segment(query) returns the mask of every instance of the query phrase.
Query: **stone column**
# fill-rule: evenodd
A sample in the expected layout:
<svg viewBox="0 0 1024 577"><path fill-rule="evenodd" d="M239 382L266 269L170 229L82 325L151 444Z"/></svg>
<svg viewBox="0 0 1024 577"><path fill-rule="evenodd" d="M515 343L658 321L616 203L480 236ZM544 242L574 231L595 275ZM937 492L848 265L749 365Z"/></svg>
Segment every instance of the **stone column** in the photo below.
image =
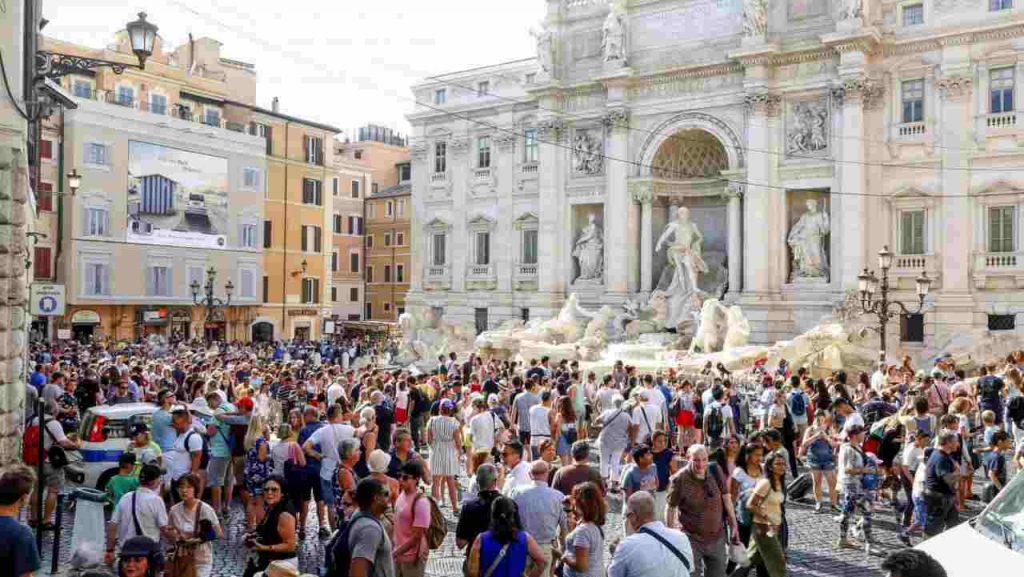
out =
<svg viewBox="0 0 1024 577"><path fill-rule="evenodd" d="M746 200L743 204L745 215L744 221L748 223L762 223L762 226L751 226L742 240L745 263L742 287L745 292L762 293L774 292L779 288L773 285L773 262L774 248L780 239L772 235L773 226L765 221L770 215L775 214L774 205L778 204L779 192L764 185L771 183L773 156L767 153L771 148L773 139L771 133L774 129L781 99L779 95L759 90L746 96L748 119L746 128L748 145Z"/></svg>
<svg viewBox="0 0 1024 577"><path fill-rule="evenodd" d="M622 108L617 108L608 111L603 118L607 136L606 154L608 158L604 163L606 176L605 239L605 268L606 292L616 296L624 296L636 287L630 281L631 239L636 237L630 235L631 203L627 190L628 166L623 160L628 158L628 112Z"/></svg>
<svg viewBox="0 0 1024 577"><path fill-rule="evenodd" d="M728 238L727 245L729 296L734 299L741 291L743 287L742 282L743 259L742 250L743 237L742 216L742 204L741 200L745 186L744 184L734 182L729 184L723 192L728 201L727 214L727 230Z"/></svg>
<svg viewBox="0 0 1024 577"><path fill-rule="evenodd" d="M652 264L653 254L652 243L653 239L652 222L652 212L653 190L651 182L637 182L630 185L630 194L633 201L641 205L640 243L640 280L639 284L640 290L645 296L651 294L653 278Z"/></svg>

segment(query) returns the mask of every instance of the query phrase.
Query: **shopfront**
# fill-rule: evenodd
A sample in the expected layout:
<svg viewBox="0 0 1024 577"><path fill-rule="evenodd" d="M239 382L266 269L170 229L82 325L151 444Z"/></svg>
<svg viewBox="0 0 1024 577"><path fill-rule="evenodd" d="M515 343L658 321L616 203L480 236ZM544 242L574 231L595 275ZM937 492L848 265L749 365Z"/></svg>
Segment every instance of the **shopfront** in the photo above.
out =
<svg viewBox="0 0 1024 577"><path fill-rule="evenodd" d="M151 335L156 335L167 336L169 324L168 317L168 310L164 307L160 307L148 308L140 307L136 309L136 334L141 337L145 338Z"/></svg>
<svg viewBox="0 0 1024 577"><path fill-rule="evenodd" d="M96 311L90 310L78 310L71 315L71 338L76 341L83 343L87 343L95 336L97 328L101 322L101 317Z"/></svg>
<svg viewBox="0 0 1024 577"><path fill-rule="evenodd" d="M177 342L190 339L192 337L191 330L191 325L192 321L191 310L187 308L174 308L169 310L170 330L170 336L171 340Z"/></svg>
<svg viewBox="0 0 1024 577"><path fill-rule="evenodd" d="M204 325L204 338L208 341L223 341L227 340L227 324L225 318L224 310L218 308L210 311L205 320Z"/></svg>

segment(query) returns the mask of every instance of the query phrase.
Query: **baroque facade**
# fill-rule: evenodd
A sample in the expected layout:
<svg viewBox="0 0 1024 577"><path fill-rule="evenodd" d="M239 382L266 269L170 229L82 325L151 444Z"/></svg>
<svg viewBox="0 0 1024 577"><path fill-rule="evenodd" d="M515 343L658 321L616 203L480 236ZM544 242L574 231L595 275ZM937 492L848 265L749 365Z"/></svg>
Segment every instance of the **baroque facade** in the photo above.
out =
<svg viewBox="0 0 1024 577"><path fill-rule="evenodd" d="M699 232L700 290L741 305L750 321L754 343L789 338L813 326L852 290L865 267L876 268L875 255L886 245L896 254L890 275L898 299L915 303L914 279L924 271L935 281L924 315L906 318L895 328L908 348L977 326L1012 330L1023 307L1024 257L1021 253L1024 198L1022 101L1014 96L1024 69L1024 10L1008 0L725 0L641 0L635 1L547 0L547 15L536 36L538 58L435 77L414 86L418 108L408 116L413 125L413 257L409 303L441 308L453 320L476 319L478 329L493 327L505 319L552 315L571 292L589 307L644 297L673 280L669 225L684 207Z"/></svg>

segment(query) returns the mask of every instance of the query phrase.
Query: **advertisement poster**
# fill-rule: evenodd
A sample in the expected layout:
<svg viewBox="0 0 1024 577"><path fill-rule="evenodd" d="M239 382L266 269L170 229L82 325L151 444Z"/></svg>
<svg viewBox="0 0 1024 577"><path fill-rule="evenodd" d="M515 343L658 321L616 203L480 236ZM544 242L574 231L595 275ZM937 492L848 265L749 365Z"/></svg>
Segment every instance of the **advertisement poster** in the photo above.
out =
<svg viewBox="0 0 1024 577"><path fill-rule="evenodd" d="M228 205L228 163L226 158L211 156L139 141L130 141L129 146L128 191L127 197L128 209L127 242L168 246L219 249L227 249Z"/></svg>

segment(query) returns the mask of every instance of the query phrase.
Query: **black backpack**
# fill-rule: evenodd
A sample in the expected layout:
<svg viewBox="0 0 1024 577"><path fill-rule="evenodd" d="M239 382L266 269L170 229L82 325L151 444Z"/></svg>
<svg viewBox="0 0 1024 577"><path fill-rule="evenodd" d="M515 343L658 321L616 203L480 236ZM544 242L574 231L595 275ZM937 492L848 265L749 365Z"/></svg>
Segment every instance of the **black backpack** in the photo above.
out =
<svg viewBox="0 0 1024 577"><path fill-rule="evenodd" d="M724 431L725 425L722 407L717 405L712 405L709 411L707 422L707 430L705 433L709 439L714 440L720 439Z"/></svg>
<svg viewBox="0 0 1024 577"><path fill-rule="evenodd" d="M1018 396L1011 399L1008 405L1008 416L1015 426L1022 428L1024 428L1024 396Z"/></svg>
<svg viewBox="0 0 1024 577"><path fill-rule="evenodd" d="M364 518L372 520L383 533L383 527L376 518L359 512L346 521L334 535L328 543L325 558L326 568L325 577L349 577L352 559L352 551L349 543L351 531L357 521ZM374 574L372 563L369 574Z"/></svg>
<svg viewBox="0 0 1024 577"><path fill-rule="evenodd" d="M187 453L188 451L188 443L191 435L195 434L199 435L202 441L202 455L200 465L200 469L206 470L210 460L210 452L208 438L200 433L192 429L186 436L184 444Z"/></svg>

